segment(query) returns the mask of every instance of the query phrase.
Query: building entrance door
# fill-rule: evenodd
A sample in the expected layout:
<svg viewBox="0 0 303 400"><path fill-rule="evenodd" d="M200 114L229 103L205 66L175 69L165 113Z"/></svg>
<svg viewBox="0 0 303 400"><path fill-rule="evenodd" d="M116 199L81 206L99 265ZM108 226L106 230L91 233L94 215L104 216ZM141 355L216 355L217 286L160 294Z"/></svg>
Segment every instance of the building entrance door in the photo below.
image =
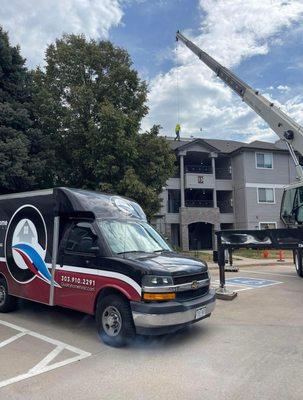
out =
<svg viewBox="0 0 303 400"><path fill-rule="evenodd" d="M213 225L208 223L200 222L196 222L198 223L193 223L188 226L189 242L189 250L206 250L204 249L211 250L212 248L212 229Z"/></svg>

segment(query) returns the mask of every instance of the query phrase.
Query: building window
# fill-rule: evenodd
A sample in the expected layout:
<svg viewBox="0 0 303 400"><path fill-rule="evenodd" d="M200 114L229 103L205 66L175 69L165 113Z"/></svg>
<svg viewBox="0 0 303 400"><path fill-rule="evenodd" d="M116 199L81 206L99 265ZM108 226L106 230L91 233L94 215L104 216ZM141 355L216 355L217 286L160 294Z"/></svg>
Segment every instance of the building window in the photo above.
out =
<svg viewBox="0 0 303 400"><path fill-rule="evenodd" d="M256 168L261 169L273 169L273 154L271 153L256 153Z"/></svg>
<svg viewBox="0 0 303 400"><path fill-rule="evenodd" d="M276 229L277 227L277 223L275 222L259 222L259 228L260 230L267 229Z"/></svg>
<svg viewBox="0 0 303 400"><path fill-rule="evenodd" d="M275 193L273 188L259 188L257 189L258 197L258 203L267 203L271 204L275 203Z"/></svg>
<svg viewBox="0 0 303 400"><path fill-rule="evenodd" d="M168 190L168 213L179 213L179 209L181 205L181 195L180 190Z"/></svg>

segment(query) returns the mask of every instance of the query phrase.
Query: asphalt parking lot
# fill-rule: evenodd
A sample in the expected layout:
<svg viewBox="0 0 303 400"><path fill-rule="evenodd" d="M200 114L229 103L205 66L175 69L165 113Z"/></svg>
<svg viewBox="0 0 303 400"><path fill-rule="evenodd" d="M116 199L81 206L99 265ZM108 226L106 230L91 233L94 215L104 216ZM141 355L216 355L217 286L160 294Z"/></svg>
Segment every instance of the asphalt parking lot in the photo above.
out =
<svg viewBox="0 0 303 400"><path fill-rule="evenodd" d="M293 266L275 264L274 266L243 268L239 273L227 273L229 287L238 291L238 297L232 302L217 301L217 307L211 317L179 333L158 338L138 337L130 347L118 349L108 347L98 340L93 318L72 311L25 302L20 310L12 314L0 314L0 399L51 399L62 400L67 398L82 399L207 399L302 399L303 387L302 371L303 349L303 280L297 277ZM216 283L217 273L212 270L213 282Z"/></svg>

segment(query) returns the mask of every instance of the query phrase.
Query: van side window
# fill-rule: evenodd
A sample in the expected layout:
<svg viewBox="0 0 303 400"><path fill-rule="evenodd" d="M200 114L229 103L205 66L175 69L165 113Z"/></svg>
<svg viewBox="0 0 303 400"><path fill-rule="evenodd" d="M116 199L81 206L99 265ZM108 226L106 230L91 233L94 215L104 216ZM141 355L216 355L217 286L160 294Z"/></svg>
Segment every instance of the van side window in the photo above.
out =
<svg viewBox="0 0 303 400"><path fill-rule="evenodd" d="M95 253L98 248L98 237L94 231L92 226L88 223L84 222L79 222L73 226L69 234L66 245L65 249L70 252L81 253Z"/></svg>

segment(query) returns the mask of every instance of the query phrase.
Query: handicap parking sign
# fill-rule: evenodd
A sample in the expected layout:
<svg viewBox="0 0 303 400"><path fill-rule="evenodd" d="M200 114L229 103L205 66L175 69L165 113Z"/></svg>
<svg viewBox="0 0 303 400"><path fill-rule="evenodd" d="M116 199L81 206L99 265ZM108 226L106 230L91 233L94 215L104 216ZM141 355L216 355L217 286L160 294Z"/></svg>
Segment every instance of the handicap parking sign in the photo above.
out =
<svg viewBox="0 0 303 400"><path fill-rule="evenodd" d="M256 278L244 277L236 277L238 278L234 278L226 279L226 283L230 285L246 286L258 288L256 287L263 287L279 284L282 282L272 280L260 279Z"/></svg>

